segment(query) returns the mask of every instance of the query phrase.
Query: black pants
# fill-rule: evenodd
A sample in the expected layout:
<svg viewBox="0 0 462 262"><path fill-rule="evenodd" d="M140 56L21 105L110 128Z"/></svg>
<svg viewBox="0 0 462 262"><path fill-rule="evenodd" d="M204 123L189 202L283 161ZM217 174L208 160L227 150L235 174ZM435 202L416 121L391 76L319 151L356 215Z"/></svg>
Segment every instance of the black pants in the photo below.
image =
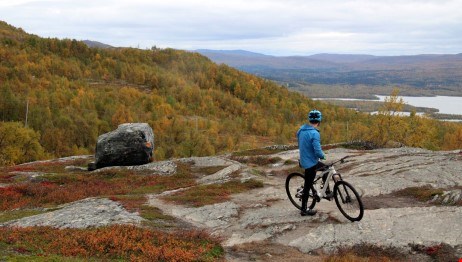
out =
<svg viewBox="0 0 462 262"><path fill-rule="evenodd" d="M321 162L319 162L311 168L305 169L305 174L304 189L302 197L302 210L306 210L307 208L307 203L309 195L309 192L313 184L316 174L316 170L325 166L325 164Z"/></svg>

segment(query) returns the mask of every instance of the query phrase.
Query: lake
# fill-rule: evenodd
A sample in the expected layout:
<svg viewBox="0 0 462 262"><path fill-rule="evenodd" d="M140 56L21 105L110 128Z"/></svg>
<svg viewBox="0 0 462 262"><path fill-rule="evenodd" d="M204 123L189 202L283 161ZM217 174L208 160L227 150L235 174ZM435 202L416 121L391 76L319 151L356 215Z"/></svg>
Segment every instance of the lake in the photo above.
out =
<svg viewBox="0 0 462 262"><path fill-rule="evenodd" d="M405 103L416 107L420 107L435 108L439 110L439 113L446 114L453 114L462 115L462 97L448 96L423 97L422 97L400 96ZM356 101L378 101L376 100L360 99L338 98L314 98L314 100L333 100ZM375 95L381 100L379 101L384 101L387 96Z"/></svg>
<svg viewBox="0 0 462 262"><path fill-rule="evenodd" d="M462 97L446 96L424 97L420 97L400 96L404 101L407 104L418 107L424 107L435 108L439 110L439 113L446 114L453 114L462 115ZM381 100L379 101L383 101L387 96L376 96Z"/></svg>

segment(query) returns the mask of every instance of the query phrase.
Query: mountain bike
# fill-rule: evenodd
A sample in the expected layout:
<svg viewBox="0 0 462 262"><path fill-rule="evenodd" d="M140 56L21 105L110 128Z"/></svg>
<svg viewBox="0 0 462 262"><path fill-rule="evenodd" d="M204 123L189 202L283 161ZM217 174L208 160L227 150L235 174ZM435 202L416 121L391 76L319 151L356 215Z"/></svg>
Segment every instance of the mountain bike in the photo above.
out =
<svg viewBox="0 0 462 262"><path fill-rule="evenodd" d="M346 157L324 166L317 170L313 185L309 191L307 206L310 209L314 208L315 204L323 199L331 200L333 197L337 206L340 211L345 217L351 221L359 221L362 219L364 212L364 207L360 196L354 187L349 183L343 180L341 174L336 172L333 164L340 163L344 163L349 156ZM290 174L287 176L285 185L287 194L291 202L296 208L301 209L301 203L304 187L305 175L296 172ZM333 187L333 191L331 191L332 185Z"/></svg>

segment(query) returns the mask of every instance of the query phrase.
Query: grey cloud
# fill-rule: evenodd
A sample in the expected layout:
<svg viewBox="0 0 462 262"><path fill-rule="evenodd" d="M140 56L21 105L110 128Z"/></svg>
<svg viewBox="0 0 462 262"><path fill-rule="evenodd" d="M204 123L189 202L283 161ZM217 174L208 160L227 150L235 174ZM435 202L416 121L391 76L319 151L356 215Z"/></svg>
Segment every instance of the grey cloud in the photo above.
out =
<svg viewBox="0 0 462 262"><path fill-rule="evenodd" d="M245 0L223 1L201 0L195 1L179 0L163 1L133 0L73 1L69 0L27 1L23 0L17 4L0 5L0 16L9 23L23 28L27 31L44 36L97 40L118 46L136 46L149 47L153 45L178 48L193 48L247 49L259 52L270 52L274 54L305 54L318 52L359 53L402 54L420 52L457 53L462 43L462 0L442 0L386 0L382 1L364 0L327 0L323 1L307 0Z"/></svg>

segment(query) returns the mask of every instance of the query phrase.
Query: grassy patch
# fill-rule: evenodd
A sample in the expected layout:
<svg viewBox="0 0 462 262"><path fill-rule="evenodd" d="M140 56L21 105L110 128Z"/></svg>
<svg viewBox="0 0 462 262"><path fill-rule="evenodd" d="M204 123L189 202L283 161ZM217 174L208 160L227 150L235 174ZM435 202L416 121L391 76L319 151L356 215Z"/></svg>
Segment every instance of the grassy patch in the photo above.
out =
<svg viewBox="0 0 462 262"><path fill-rule="evenodd" d="M253 169L250 170L250 173L256 176L266 176L266 172L263 170L261 170L253 168Z"/></svg>
<svg viewBox="0 0 462 262"><path fill-rule="evenodd" d="M410 196L415 198L420 201L425 202L431 200L435 195L439 195L443 194L443 190L441 189L437 189L433 188L430 186L424 186L422 187L411 187L400 190L395 192L394 194L400 196Z"/></svg>
<svg viewBox="0 0 462 262"><path fill-rule="evenodd" d="M156 220L173 221L174 219L173 217L166 215L159 209L155 207L147 205L147 199L145 195L126 195L122 196L114 196L110 197L111 200L119 202L124 206L124 208L131 212L136 212L142 217L150 221L155 222Z"/></svg>
<svg viewBox="0 0 462 262"><path fill-rule="evenodd" d="M323 258L323 262L345 262L362 261L366 262L373 261L381 261L385 262L398 261L406 261L406 255L402 251L397 248L393 247L385 247L377 246L370 244L363 243L349 247L343 247L339 248L337 253L332 255L327 256Z"/></svg>
<svg viewBox="0 0 462 262"><path fill-rule="evenodd" d="M284 165L294 165L294 164L298 165L299 163L298 161L290 159L288 159L284 161Z"/></svg>
<svg viewBox="0 0 462 262"><path fill-rule="evenodd" d="M457 261L458 258L456 254L457 253L455 249L451 246L447 244L443 243L441 243L436 245L430 246L426 246L418 244L410 244L411 249L415 252L417 252L428 255L429 256L435 261Z"/></svg>
<svg viewBox="0 0 462 262"><path fill-rule="evenodd" d="M235 156L239 157L240 156L251 156L266 155L270 155L285 151L285 150L261 148L257 148L257 149L246 150L237 152L234 152L231 157Z"/></svg>
<svg viewBox="0 0 462 262"><path fill-rule="evenodd" d="M56 173L60 173L65 172L65 166L78 166L87 167L88 163L91 162L91 158L79 158L77 159L73 159L58 161L59 160L47 161L43 161L33 162L25 164L14 166L8 167L5 169L9 172L17 171L18 172L33 172Z"/></svg>
<svg viewBox="0 0 462 262"><path fill-rule="evenodd" d="M222 257L224 253L218 241L212 238L207 233L194 231L173 233L169 233L126 225L116 225L108 227L87 229L57 229L46 227L16 228L0 228L0 249L3 256L21 258L25 255L31 257L47 257L60 256L70 258L90 260L95 259L102 260L145 261L214 261ZM49 259L37 261L54 261Z"/></svg>
<svg viewBox="0 0 462 262"><path fill-rule="evenodd" d="M274 164L279 162L283 160L279 157L256 156L244 156L246 157L238 156L233 156L230 158L241 163L248 164L252 164L260 166L266 166L264 165Z"/></svg>
<svg viewBox="0 0 462 262"><path fill-rule="evenodd" d="M299 173L304 174L304 170L297 165L287 169L272 170L270 173L275 176L286 176L292 173Z"/></svg>
<svg viewBox="0 0 462 262"><path fill-rule="evenodd" d="M228 166L208 166L204 167L200 167L192 168L192 172L196 173L194 174L205 175L211 175L227 167Z"/></svg>
<svg viewBox="0 0 462 262"><path fill-rule="evenodd" d="M264 187L262 181L251 179L245 182L242 182L235 180L221 184L200 185L195 187L190 188L165 197L163 199L179 204L196 207L218 203L224 202L229 200L231 194L243 192L251 189Z"/></svg>
<svg viewBox="0 0 462 262"><path fill-rule="evenodd" d="M19 219L25 217L31 216L39 214L46 212L47 211L33 210L27 209L25 210L16 210L0 212L0 223L1 223L12 220Z"/></svg>
<svg viewBox="0 0 462 262"><path fill-rule="evenodd" d="M0 183L13 183L14 181L14 177L17 175L13 174L7 173L3 171L0 170Z"/></svg>

